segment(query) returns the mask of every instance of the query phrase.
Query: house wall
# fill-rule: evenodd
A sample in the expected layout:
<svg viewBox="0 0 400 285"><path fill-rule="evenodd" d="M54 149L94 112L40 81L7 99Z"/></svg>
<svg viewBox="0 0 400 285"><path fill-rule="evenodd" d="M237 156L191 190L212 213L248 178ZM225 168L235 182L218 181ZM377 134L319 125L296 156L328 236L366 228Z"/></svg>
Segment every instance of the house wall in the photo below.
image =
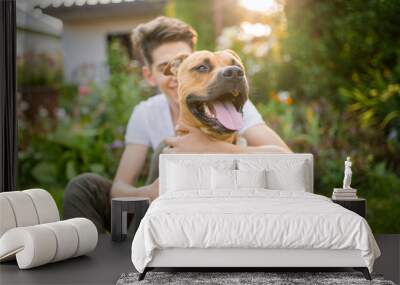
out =
<svg viewBox="0 0 400 285"><path fill-rule="evenodd" d="M21 0L16 1L16 22L17 26L16 41L16 50L17 56L21 56L26 53L33 54L41 53L52 54L61 54L62 48L61 36L62 28L62 22L59 20L33 11L33 1Z"/></svg>
<svg viewBox="0 0 400 285"><path fill-rule="evenodd" d="M106 64L107 35L110 33L130 33L132 29L140 23L150 20L152 18L139 18L135 17L134 19L130 18L121 18L99 19L88 21L83 20L70 22L64 22L64 29L62 37L63 42L64 66L65 80L81 84L86 84L90 82L104 83L108 76L108 70Z"/></svg>
<svg viewBox="0 0 400 285"><path fill-rule="evenodd" d="M61 38L36 32L17 28L16 39L16 50L17 56L21 56L26 53L31 53L38 54L36 53L57 54L61 54L62 50L62 45Z"/></svg>

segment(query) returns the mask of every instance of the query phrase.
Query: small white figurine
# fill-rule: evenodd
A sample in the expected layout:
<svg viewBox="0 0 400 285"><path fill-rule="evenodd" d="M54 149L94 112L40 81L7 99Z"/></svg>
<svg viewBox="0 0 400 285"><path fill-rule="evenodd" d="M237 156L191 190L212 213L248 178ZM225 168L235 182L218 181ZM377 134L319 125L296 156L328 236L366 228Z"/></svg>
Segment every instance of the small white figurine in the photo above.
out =
<svg viewBox="0 0 400 285"><path fill-rule="evenodd" d="M351 183L352 171L351 169L352 163L349 156L348 158L347 156L347 160L345 162L344 181L343 179L343 189L353 189L350 186Z"/></svg>

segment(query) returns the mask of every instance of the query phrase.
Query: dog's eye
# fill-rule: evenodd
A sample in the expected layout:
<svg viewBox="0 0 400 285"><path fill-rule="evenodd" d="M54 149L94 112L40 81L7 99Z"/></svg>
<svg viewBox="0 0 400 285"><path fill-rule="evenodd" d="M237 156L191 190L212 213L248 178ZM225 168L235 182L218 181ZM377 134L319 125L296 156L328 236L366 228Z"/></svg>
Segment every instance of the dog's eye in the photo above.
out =
<svg viewBox="0 0 400 285"><path fill-rule="evenodd" d="M196 67L195 70L199 72L208 72L209 68L208 66L204 65L200 65Z"/></svg>

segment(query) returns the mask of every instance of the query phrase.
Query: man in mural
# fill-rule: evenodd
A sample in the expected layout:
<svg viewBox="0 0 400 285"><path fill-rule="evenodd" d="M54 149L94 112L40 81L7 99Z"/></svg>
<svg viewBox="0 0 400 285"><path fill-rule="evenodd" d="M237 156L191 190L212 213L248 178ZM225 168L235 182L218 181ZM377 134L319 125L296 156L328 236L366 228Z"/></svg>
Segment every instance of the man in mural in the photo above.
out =
<svg viewBox="0 0 400 285"><path fill-rule="evenodd" d="M125 136L125 146L114 181L110 181L95 174L89 173L82 174L70 181L65 192L63 205L64 211L64 218L85 217L93 221L100 232L110 231L110 200L115 197L136 196L143 196L148 197L152 200L158 197L158 157L162 150L163 141L173 148L174 152L198 153L205 152L224 153L275 152L282 153L291 151L281 138L271 129L267 126L250 100L246 102L243 108L243 116L244 124L238 133L247 140L248 147L213 141L200 131L194 128L187 127L188 135L176 137L175 132L179 111L177 91L177 82L175 77L162 74L164 69L170 60L179 54L193 52L197 39L197 34L192 27L179 20L165 17L159 17L149 22L138 26L132 33L132 42L135 50L140 52L143 76L150 85L158 88L160 93L140 103L134 108L128 123ZM144 166L149 148L153 149L153 154L145 187L134 187Z"/></svg>

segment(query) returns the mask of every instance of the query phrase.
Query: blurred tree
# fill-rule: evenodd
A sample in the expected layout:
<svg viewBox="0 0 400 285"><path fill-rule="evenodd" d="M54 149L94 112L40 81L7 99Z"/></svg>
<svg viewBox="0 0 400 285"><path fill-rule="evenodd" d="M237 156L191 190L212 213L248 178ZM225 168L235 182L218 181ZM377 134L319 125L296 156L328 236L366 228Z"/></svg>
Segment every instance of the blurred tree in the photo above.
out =
<svg viewBox="0 0 400 285"><path fill-rule="evenodd" d="M323 98L331 103L336 108L349 118L355 118L362 133L359 137L370 141L372 149L376 150L378 160L389 159L391 165L400 173L400 93L399 85L400 79L400 1L394 0L379 1L371 0L357 0L347 1L343 0L323 1L299 0L288 0L285 10L287 19L287 35L283 42L284 53L290 55L290 61L281 67L282 75L278 80L287 88L293 90L293 96L297 99L308 101ZM290 78L296 80L284 81L286 74L291 74Z"/></svg>
<svg viewBox="0 0 400 285"><path fill-rule="evenodd" d="M212 0L193 1L181 0L176 0L172 1L168 1L166 9L166 15L171 17L175 17L191 25L197 32L201 36L199 36L197 48L200 49L214 49L215 35L212 10L213 12L213 5Z"/></svg>
<svg viewBox="0 0 400 285"><path fill-rule="evenodd" d="M225 28L218 39L218 48L231 48L238 52L245 64L250 86L250 97L268 125L276 131L295 152L309 152L314 154L315 169L314 193L330 196L333 188L341 185L343 177L343 161L349 154L354 162L354 180L352 185L359 190L359 195L368 199L368 221L375 233L398 233L400 229L398 218L400 211L400 139L400 76L399 72L400 38L400 2L393 0L378 1L344 0L321 1L301 0L287 0L284 12L271 13L266 10L243 11L241 19L246 21L234 27Z"/></svg>
<svg viewBox="0 0 400 285"><path fill-rule="evenodd" d="M215 48L216 38L224 27L237 24L241 21L240 12L237 2L237 0L193 0L189 1L185 0L171 0L167 2L165 12L166 16L178 18L191 25L197 32L199 36L197 47L198 50L214 50Z"/></svg>

